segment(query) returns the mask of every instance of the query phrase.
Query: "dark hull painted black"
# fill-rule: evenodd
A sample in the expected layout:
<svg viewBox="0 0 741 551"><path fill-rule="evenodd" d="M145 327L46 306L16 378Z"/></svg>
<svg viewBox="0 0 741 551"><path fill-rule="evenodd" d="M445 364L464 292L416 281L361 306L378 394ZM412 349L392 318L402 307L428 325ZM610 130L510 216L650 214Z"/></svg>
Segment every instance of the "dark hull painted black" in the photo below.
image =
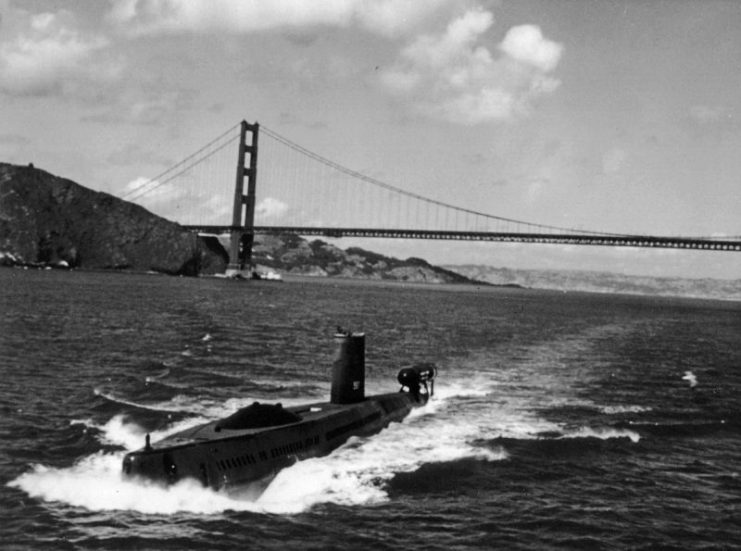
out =
<svg viewBox="0 0 741 551"><path fill-rule="evenodd" d="M231 489L258 482L267 482L282 469L304 459L326 455L344 443L352 436L365 436L377 433L394 421L401 421L413 408L426 404L428 394L413 392L398 392L368 397L359 402L350 404L318 403L284 409L301 417L300 421L283 425L242 429L227 429L219 427L220 421L214 421L180 432L125 456L123 466L124 476L139 477L169 484L190 478L216 490Z"/></svg>
<svg viewBox="0 0 741 551"><path fill-rule="evenodd" d="M352 437L377 433L393 421L400 421L415 407L424 405L432 394L432 387L436 373L434 366L423 364L402 369L397 378L402 387L401 392L365 397L365 334L345 332L338 328L335 340L338 346L337 355L332 368L330 402L287 408L281 406L255 403L240 410L228 417L179 432L151 445L148 437L144 448L126 455L123 464L124 476L140 477L169 484L185 479L195 479L205 486L218 490L244 486L251 483L268 481L282 469L300 460L328 454Z"/></svg>

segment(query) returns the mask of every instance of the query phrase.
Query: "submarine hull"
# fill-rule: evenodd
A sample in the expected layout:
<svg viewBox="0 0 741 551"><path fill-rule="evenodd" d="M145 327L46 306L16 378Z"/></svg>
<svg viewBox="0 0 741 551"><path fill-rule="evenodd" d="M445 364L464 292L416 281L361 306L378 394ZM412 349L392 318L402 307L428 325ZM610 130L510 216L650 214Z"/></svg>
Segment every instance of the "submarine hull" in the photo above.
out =
<svg viewBox="0 0 741 551"><path fill-rule="evenodd" d="M196 479L204 486L219 490L245 486L255 482L268 481L282 469L300 460L326 455L354 436L366 436L379 432L391 422L400 421L414 408L426 404L432 393L426 385L436 377L436 369L427 364L402 369L397 378L403 389L398 392L366 397L364 392L365 372L365 334L344 332L339 329L335 337L338 348L332 371L331 400L327 402L284 408L279 404L271 405L255 402L226 418L181 431L153 444L147 438L145 447L126 455L122 464L125 477L138 477L171 485L183 479Z"/></svg>
<svg viewBox="0 0 741 551"><path fill-rule="evenodd" d="M267 482L281 470L300 460L327 455L353 436L368 436L380 431L392 422L401 421L414 408L425 404L428 396L399 392L369 397L358 403L346 404L320 403L285 409L300 416L300 421L279 426L263 428L221 429L217 420L170 436L158 442L126 455L123 464L123 472L126 477L138 477L170 485L187 478L196 479L204 486L217 490L237 488L257 482Z"/></svg>

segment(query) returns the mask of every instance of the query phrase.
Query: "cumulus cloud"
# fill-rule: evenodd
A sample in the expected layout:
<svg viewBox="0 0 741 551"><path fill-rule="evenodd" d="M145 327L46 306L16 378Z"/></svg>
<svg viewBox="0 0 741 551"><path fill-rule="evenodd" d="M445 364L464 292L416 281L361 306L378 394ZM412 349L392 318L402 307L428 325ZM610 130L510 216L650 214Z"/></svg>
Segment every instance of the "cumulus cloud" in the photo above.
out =
<svg viewBox="0 0 741 551"><path fill-rule="evenodd" d="M270 197L266 197L257 204L255 208L255 212L256 216L262 219L279 218L286 214L289 208L287 204L275 198Z"/></svg>
<svg viewBox="0 0 741 551"><path fill-rule="evenodd" d="M397 34L411 29L427 18L441 6L450 3L450 0L327 0L319 2L308 2L304 0L277 0L263 1L223 0L114 0L109 16L110 20L135 33L176 32L205 32L214 31L247 32L282 28L287 29L321 25L343 27L357 25L373 32L389 35Z"/></svg>
<svg viewBox="0 0 741 551"><path fill-rule="evenodd" d="M54 93L74 92L92 81L110 80L118 75L120 67L109 60L105 63L96 62L95 54L109 45L108 40L102 36L83 33L77 27L74 15L64 10L54 13L31 14L22 10L6 9L3 14L3 34L0 40L0 90L11 95L48 95Z"/></svg>
<svg viewBox="0 0 741 551"><path fill-rule="evenodd" d="M207 200L196 205L196 208L202 210L201 217L202 223L224 224L226 221L231 222L232 210L232 206L230 203L231 197L227 197L222 194L211 194Z"/></svg>
<svg viewBox="0 0 741 551"><path fill-rule="evenodd" d="M121 198L138 204L159 215L182 224L228 224L231 216L231 198L222 194L210 192L206 189L195 189L191 186L184 186L175 182L162 182L144 177L139 177L129 182L124 188Z"/></svg>
<svg viewBox="0 0 741 551"><path fill-rule="evenodd" d="M396 35L404 33L415 27L430 17L446 4L451 3L446 0L363 0L356 3L355 16L362 26L372 31L387 35Z"/></svg>
<svg viewBox="0 0 741 551"><path fill-rule="evenodd" d="M558 63L563 49L561 45L544 38L539 27L532 25L523 25L510 28L500 45L501 50L515 60L532 65L545 72L553 70Z"/></svg>
<svg viewBox="0 0 741 551"><path fill-rule="evenodd" d="M560 82L548 74L556 68L563 49L561 45L545 38L538 26L526 25L511 28L499 46L499 55L495 55L481 43L495 22L491 12L479 9L469 11L451 22L441 35L422 35L403 49L397 62L381 75L381 82L388 91L400 98L413 101L415 111L428 116L464 124L508 120L528 113L534 100L540 96L553 92Z"/></svg>
<svg viewBox="0 0 741 551"><path fill-rule="evenodd" d="M168 182L161 182L145 177L138 177L127 184L124 188L122 197L128 200L134 201L148 208L158 205L162 203L175 202L186 196L184 190Z"/></svg>

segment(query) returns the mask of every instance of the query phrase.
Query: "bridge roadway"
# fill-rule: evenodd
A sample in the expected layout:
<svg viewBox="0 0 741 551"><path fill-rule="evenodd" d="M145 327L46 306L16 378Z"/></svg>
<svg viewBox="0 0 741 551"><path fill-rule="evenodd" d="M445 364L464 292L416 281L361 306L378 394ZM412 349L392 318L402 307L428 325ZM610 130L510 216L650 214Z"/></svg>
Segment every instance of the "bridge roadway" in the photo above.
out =
<svg viewBox="0 0 741 551"><path fill-rule="evenodd" d="M598 234L556 234L534 233L455 231L403 229L314 227L270 226L255 226L252 230L252 234L291 234L305 236L321 236L330 238L353 237L378 238L403 238L441 240L481 241L500 242L585 245L685 249L741 252L741 241L692 237L675 237ZM204 225L184 225L185 229L206 234L221 234L228 233L234 229L245 231L247 229L228 226Z"/></svg>

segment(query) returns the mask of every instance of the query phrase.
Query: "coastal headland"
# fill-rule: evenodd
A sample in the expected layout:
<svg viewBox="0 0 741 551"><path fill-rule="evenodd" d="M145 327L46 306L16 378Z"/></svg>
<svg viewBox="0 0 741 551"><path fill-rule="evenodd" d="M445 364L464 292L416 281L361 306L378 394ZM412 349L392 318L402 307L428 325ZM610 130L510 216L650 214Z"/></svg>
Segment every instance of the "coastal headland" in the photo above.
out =
<svg viewBox="0 0 741 551"><path fill-rule="evenodd" d="M0 264L7 265L92 270L125 270L189 276L224 274L228 261L224 238L194 234L176 223L156 215L140 206L105 193L92 190L72 181L34 167L0 163ZM294 235L258 235L255 240L253 259L259 268L283 273L325 277L340 277L434 283L477 283L451 270L433 266L421 258L396 259L355 247L345 250L321 240L310 241Z"/></svg>
<svg viewBox="0 0 741 551"><path fill-rule="evenodd" d="M141 272L189 276L215 276L225 273L228 262L228 237L196 234L135 204L102 192L98 192L34 167L0 163L0 266ZM478 264L435 266L420 258L397 259L356 247L344 249L319 239L311 241L295 235L255 235L253 258L256 271L301 276L422 283L467 284L573 291L741 300L741 280L703 279L640 276L617 273L576 270L526 270Z"/></svg>

